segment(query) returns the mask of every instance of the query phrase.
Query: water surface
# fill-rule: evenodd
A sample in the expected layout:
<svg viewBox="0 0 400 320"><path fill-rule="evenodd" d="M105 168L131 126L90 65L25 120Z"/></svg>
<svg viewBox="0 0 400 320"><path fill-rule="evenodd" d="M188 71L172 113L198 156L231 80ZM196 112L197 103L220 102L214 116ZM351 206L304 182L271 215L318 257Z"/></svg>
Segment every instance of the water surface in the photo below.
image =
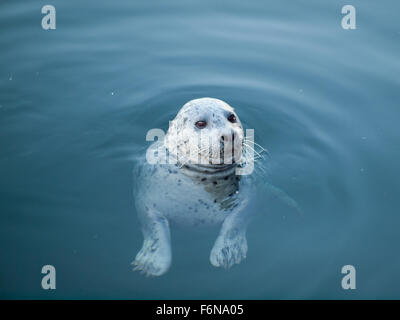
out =
<svg viewBox="0 0 400 320"><path fill-rule="evenodd" d="M0 185L0 298L61 298L186 299L206 298L265 299L400 298L399 168L400 34L398 1L351 1L357 10L357 30L342 30L340 8L348 2L307 0L289 1L188 1L148 2L127 0L107 1L51 1L57 11L57 30L44 31L41 27L43 1L6 1L0 4ZM147 278L131 271L130 263L141 246L142 238L133 202L132 159L142 153L148 145L144 137L150 128L164 128L187 100L206 96L219 98L234 106L246 127L255 129L256 142L269 149L272 158L266 159L267 175L259 177L287 192L302 207L302 217L265 191L257 206L258 215L248 230L249 253L245 262L228 271L216 269L210 265L208 258L218 230L172 230L173 263L169 272L161 278ZM41 290L41 270L44 264L55 265L57 272L57 290ZM357 272L357 290L341 289L341 267L348 264L355 265Z"/></svg>

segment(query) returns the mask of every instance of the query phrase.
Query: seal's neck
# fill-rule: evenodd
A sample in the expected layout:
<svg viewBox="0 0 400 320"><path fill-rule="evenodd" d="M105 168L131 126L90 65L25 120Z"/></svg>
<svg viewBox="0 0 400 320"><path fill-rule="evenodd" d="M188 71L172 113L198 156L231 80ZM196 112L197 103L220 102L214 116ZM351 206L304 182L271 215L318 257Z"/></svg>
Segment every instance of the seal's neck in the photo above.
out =
<svg viewBox="0 0 400 320"><path fill-rule="evenodd" d="M229 165L210 165L186 164L181 167L181 172L191 178L196 183L203 185L205 190L211 194L215 203L220 203L224 207L229 208L231 202L231 198L238 192L240 177L235 174L235 170L238 164L234 163Z"/></svg>
<svg viewBox="0 0 400 320"><path fill-rule="evenodd" d="M234 175L237 164L235 163L231 164L213 165L206 165L200 164L186 163L184 164L177 164L181 169L183 173L189 176L198 177L196 176L203 178L208 176L211 179L223 179L227 176Z"/></svg>

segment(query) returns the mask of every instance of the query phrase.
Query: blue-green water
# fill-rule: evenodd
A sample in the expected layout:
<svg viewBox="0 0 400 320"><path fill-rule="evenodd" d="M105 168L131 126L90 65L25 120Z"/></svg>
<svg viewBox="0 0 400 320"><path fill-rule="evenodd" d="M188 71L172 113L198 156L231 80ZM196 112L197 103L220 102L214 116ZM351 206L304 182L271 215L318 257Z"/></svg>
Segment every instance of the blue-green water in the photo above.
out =
<svg viewBox="0 0 400 320"><path fill-rule="evenodd" d="M136 1L50 1L57 11L57 29L45 31L41 27L43 1L3 1L0 8L0 298L127 298L131 299L226 298L244 299L363 298L400 298L400 171L399 121L400 117L400 41L399 2L395 0L375 1L260 1ZM301 218L282 202L266 195L258 203L258 214L248 230L248 260L228 271L220 270L210 266L208 258L218 230L172 230L173 262L170 272L159 278L147 278L131 271L130 263L141 246L142 237L133 202L132 160L148 146L144 136L150 128L165 128L185 101L206 96L223 99L233 106L247 127L255 129L256 142L269 149L272 158L266 160L268 182L284 190L299 203L303 212ZM57 272L57 289L46 291L41 288L41 267L46 264L55 265ZM357 269L356 290L342 290L340 269L349 263ZM357 11L357 30L343 30L341 9L344 4L353 4Z"/></svg>

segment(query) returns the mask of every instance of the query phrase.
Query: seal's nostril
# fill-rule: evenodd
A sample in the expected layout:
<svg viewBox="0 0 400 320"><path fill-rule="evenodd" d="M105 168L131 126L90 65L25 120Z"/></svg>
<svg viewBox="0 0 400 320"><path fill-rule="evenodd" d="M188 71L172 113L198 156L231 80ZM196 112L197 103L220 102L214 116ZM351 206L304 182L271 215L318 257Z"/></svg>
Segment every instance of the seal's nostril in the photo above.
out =
<svg viewBox="0 0 400 320"><path fill-rule="evenodd" d="M224 141L225 137L224 139L224 136L221 136L221 141Z"/></svg>

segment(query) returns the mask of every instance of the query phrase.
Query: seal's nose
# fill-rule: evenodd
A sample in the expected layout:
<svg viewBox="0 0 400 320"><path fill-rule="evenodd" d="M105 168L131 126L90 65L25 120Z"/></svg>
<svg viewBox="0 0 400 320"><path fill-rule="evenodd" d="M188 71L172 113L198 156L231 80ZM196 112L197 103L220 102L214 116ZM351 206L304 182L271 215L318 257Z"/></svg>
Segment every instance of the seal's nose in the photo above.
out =
<svg viewBox="0 0 400 320"><path fill-rule="evenodd" d="M226 135L222 135L220 139L220 142L223 144L228 144L229 142L233 142L233 136L234 138L233 134L230 136Z"/></svg>
<svg viewBox="0 0 400 320"><path fill-rule="evenodd" d="M220 138L220 142L224 144L225 143L232 142L233 144L235 137L235 132L233 131L231 132L229 133L231 134L223 134Z"/></svg>

